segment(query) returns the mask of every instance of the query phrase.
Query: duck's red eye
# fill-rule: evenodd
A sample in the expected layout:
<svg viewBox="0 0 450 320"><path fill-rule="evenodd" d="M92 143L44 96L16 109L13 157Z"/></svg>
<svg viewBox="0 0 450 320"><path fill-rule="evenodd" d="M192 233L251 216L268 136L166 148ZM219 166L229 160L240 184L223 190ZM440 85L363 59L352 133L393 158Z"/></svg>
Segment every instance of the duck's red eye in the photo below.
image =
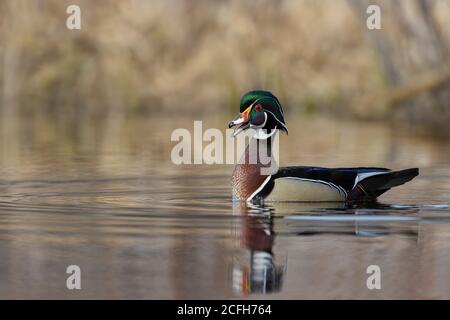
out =
<svg viewBox="0 0 450 320"><path fill-rule="evenodd" d="M258 112L262 111L263 108L262 107L260 104L257 104L255 107L255 111Z"/></svg>

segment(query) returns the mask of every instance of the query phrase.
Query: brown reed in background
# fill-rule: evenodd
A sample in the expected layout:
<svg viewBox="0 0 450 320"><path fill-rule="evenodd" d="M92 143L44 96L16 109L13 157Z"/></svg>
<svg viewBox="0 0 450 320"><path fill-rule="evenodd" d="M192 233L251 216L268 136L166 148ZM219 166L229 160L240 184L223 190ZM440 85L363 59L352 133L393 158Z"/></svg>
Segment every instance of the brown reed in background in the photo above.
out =
<svg viewBox="0 0 450 320"><path fill-rule="evenodd" d="M86 117L101 119L110 113L133 114L189 114L234 112L241 94L248 89L261 88L273 91L285 105L288 112L325 112L338 115L372 118L385 118L390 116L389 82L383 74L381 58L373 47L362 22L349 2L344 0L266 0L252 1L112 0L108 1L0 0L0 110L8 114L40 115L46 117L82 119ZM450 16L449 2L445 0L430 1L436 21L441 24L444 39L449 43L450 33L447 20ZM67 30L66 25L66 7L71 4L79 4L82 12L82 30Z"/></svg>

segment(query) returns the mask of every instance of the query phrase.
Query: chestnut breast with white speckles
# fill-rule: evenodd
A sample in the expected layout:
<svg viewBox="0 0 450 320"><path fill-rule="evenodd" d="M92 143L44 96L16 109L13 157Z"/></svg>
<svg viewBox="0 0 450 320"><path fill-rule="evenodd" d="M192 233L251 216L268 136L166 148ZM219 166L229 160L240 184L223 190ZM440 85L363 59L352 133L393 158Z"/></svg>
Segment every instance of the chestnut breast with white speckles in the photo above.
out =
<svg viewBox="0 0 450 320"><path fill-rule="evenodd" d="M261 175L261 170L262 166L257 164L239 164L235 166L232 177L232 184L233 196L239 200L245 200L249 198L261 185L267 177L267 175Z"/></svg>
<svg viewBox="0 0 450 320"><path fill-rule="evenodd" d="M234 197L239 200L246 200L261 186L268 176L267 174L262 174L261 172L263 168L269 168L272 164L260 159L260 155L269 156L271 160L271 140L251 140L238 164L235 166L232 177L232 188ZM252 159L257 161L251 162ZM255 149L255 142L257 147Z"/></svg>

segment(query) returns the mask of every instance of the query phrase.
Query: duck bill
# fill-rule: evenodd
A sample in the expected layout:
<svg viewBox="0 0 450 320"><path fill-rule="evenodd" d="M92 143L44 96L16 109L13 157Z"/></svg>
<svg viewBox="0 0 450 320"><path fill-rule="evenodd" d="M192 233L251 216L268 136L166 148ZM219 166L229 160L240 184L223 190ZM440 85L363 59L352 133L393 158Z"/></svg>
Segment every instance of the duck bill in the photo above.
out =
<svg viewBox="0 0 450 320"><path fill-rule="evenodd" d="M233 134L233 136L236 136L243 131L249 128L250 126L250 124L246 118L241 114L239 114L236 118L229 122L228 127L231 128L235 126L237 126Z"/></svg>
<svg viewBox="0 0 450 320"><path fill-rule="evenodd" d="M237 115L233 120L229 122L228 127L231 128L235 126L237 126L235 132L234 130L233 136L235 136L242 132L250 127L249 119L248 114L249 116L250 107L243 112Z"/></svg>

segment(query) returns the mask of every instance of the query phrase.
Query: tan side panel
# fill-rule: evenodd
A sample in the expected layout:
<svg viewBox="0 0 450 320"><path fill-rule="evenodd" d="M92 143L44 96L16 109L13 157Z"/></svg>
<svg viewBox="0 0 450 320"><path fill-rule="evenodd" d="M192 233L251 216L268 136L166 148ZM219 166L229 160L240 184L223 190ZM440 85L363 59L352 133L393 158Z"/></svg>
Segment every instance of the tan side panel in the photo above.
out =
<svg viewBox="0 0 450 320"><path fill-rule="evenodd" d="M329 201L345 201L345 196L335 188L322 183L297 179L282 178L275 180L275 184L271 193L266 197L265 201L320 201L324 202Z"/></svg>

